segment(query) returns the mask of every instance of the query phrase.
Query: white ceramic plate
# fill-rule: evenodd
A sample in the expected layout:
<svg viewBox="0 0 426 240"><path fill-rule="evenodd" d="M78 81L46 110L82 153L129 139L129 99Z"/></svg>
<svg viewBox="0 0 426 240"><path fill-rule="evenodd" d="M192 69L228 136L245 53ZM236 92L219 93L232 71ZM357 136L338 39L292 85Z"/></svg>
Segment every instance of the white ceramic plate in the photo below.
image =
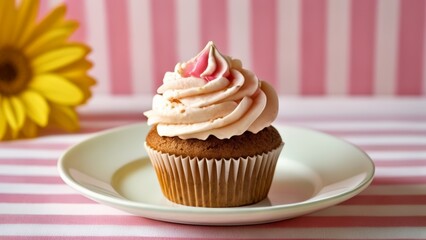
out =
<svg viewBox="0 0 426 240"><path fill-rule="evenodd" d="M267 199L257 204L242 207L230 208L207 208L182 206L167 201L162 194L154 172L143 146L144 140L149 128L146 124L136 124L107 131L96 135L72 147L62 155L58 163L60 175L66 183L84 195L96 201L142 217L178 223L208 225L233 225L254 224L277 221L298 216L331 206L346 200L356 195L368 186L372 180L374 173L374 165L370 158L361 150L346 142L325 134L306 129L289 126L276 126L285 141L285 145L277 165L275 176Z"/></svg>

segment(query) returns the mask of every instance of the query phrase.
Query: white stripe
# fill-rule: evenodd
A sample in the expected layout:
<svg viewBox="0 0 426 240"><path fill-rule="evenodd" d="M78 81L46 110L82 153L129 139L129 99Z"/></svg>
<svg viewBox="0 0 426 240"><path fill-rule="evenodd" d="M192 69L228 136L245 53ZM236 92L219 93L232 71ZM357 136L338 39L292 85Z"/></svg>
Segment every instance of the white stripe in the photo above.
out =
<svg viewBox="0 0 426 240"><path fill-rule="evenodd" d="M426 151L392 151L392 147L389 147L390 151L367 151L367 154L374 160L391 160L389 161L396 160L426 160Z"/></svg>
<svg viewBox="0 0 426 240"><path fill-rule="evenodd" d="M65 151L61 150L49 150L27 149L21 149L12 148L8 149L2 149L0 152L0 159L5 159L9 158L18 159L55 159L55 160Z"/></svg>
<svg viewBox="0 0 426 240"><path fill-rule="evenodd" d="M51 143L70 144L74 144L82 141L92 136L94 134L72 134L68 135L58 135L46 136L38 138L32 141L35 143L43 143L47 144Z"/></svg>
<svg viewBox="0 0 426 240"><path fill-rule="evenodd" d="M62 204L48 203L50 204L42 203L0 203L0 214L20 214L43 215L129 215L129 214L107 206L105 205L95 203L93 204L84 204L80 203L76 204Z"/></svg>
<svg viewBox="0 0 426 240"><path fill-rule="evenodd" d="M384 95L391 95L395 94L396 77L397 57L398 42L399 16L399 0L379 0L377 7L377 34L375 46L376 51L375 53L374 88L375 94Z"/></svg>
<svg viewBox="0 0 426 240"><path fill-rule="evenodd" d="M426 122L412 121L389 121L385 120L381 121L332 121L334 120L320 122L310 121L305 121L297 121L297 125L303 125L323 130L360 130L365 131L369 130L373 131L380 130L416 130L420 131L422 130L426 130Z"/></svg>
<svg viewBox="0 0 426 240"><path fill-rule="evenodd" d="M141 94L141 93L150 95L153 91L153 81L151 49L152 46L151 41L151 13L148 0L130 0L128 6L130 33L131 65L132 87L135 94Z"/></svg>
<svg viewBox="0 0 426 240"><path fill-rule="evenodd" d="M104 94L110 92L110 81L109 70L110 68L108 58L109 60L108 51L108 39L107 34L105 0L92 0L90 1L84 1L86 14L87 38L88 43L92 48L93 50L89 58L95 63L93 68L91 70L91 75L97 79L97 85L93 88L94 96L97 96L99 93Z"/></svg>
<svg viewBox="0 0 426 240"><path fill-rule="evenodd" d="M424 239L426 236L426 227L340 227L330 228L326 227L316 228L308 227L310 228L270 227L245 227L243 231L240 227L194 227L183 225L166 224L152 225L95 225L72 225L68 224L64 225L58 224L4 224L0 226L0 232L7 236L104 236L109 237L120 236L129 237L133 236L138 238L143 237L180 238L200 238L247 239L277 239L277 237L284 239L337 239L372 239Z"/></svg>
<svg viewBox="0 0 426 240"><path fill-rule="evenodd" d="M116 95L112 97L107 95L98 95L98 97L91 99L89 103L85 105L78 109L80 113L93 115L94 114L115 114L119 115L121 114L138 113L142 116L143 111L151 109L152 97L151 95L143 94L137 95Z"/></svg>
<svg viewBox="0 0 426 240"><path fill-rule="evenodd" d="M277 13L278 19L278 48L277 61L279 65L278 79L280 83L280 87L279 92L289 94L299 94L300 90L300 68L299 64L300 60L300 7L301 1L295 0L288 0L284 1L278 1Z"/></svg>
<svg viewBox="0 0 426 240"><path fill-rule="evenodd" d="M420 136L400 135L378 136L370 135L372 136L342 136L343 138L352 143L358 145L368 145L366 144L376 145L405 146L424 144L426 143L426 136Z"/></svg>
<svg viewBox="0 0 426 240"><path fill-rule="evenodd" d="M66 204L58 203L51 203L47 204L43 203L0 203L0 214L20 214L43 215L129 215L129 214L110 207L105 205L94 203L80 203L76 204L64 203ZM372 206L358 205L344 205L340 206L334 206L313 214L311 216L426 216L426 208L419 205L392 205L391 207L392 211L389 210L391 206L382 206L376 205Z"/></svg>
<svg viewBox="0 0 426 240"><path fill-rule="evenodd" d="M386 196L399 195L397 196L406 195L426 195L426 184L399 184L395 185L371 185L366 189L362 192L361 191L360 195L366 195L364 196L373 195L382 195Z"/></svg>
<svg viewBox="0 0 426 240"><path fill-rule="evenodd" d="M414 167L377 167L375 172L375 176L378 177L408 177L421 176L425 176L426 172L426 167L422 167L416 166Z"/></svg>
<svg viewBox="0 0 426 240"><path fill-rule="evenodd" d="M339 206L334 206L318 212L311 214L311 216L426 216L426 208L422 205L393 205L381 206L377 205L371 206L343 205L337 205Z"/></svg>
<svg viewBox="0 0 426 240"><path fill-rule="evenodd" d="M59 176L58 174L57 167L55 166L24 166L18 165L20 166L12 165L0 165L0 175L21 176Z"/></svg>
<svg viewBox="0 0 426 240"><path fill-rule="evenodd" d="M228 5L229 37L229 51L228 55L232 56L241 60L244 68L252 69L251 41L251 19L250 15L251 11L250 5L250 1L242 0L233 0L231 1L227 1Z"/></svg>
<svg viewBox="0 0 426 240"><path fill-rule="evenodd" d="M199 1L195 0L178 0L176 3L176 15L177 21L176 25L177 29L177 46L178 58L180 62L187 61L197 54L204 46L200 46L207 43L200 44L200 15L198 10L199 8Z"/></svg>
<svg viewBox="0 0 426 240"><path fill-rule="evenodd" d="M130 123L134 123L134 121L126 120L110 120L100 121L98 120L94 121L90 121L85 120L81 121L81 126L83 126L85 128L109 128L126 125ZM140 116L140 122L142 122L142 116Z"/></svg>
<svg viewBox="0 0 426 240"><path fill-rule="evenodd" d="M64 184L38 184L4 183L0 183L0 193L5 194L48 194L46 195L53 194L77 194L77 192L70 187Z"/></svg>
<svg viewBox="0 0 426 240"><path fill-rule="evenodd" d="M328 5L327 14L327 44L326 51L327 49L326 58L326 87L327 95L343 95L347 93L347 89L349 76L348 74L349 60L349 47L350 25L350 0L328 0L327 7Z"/></svg>

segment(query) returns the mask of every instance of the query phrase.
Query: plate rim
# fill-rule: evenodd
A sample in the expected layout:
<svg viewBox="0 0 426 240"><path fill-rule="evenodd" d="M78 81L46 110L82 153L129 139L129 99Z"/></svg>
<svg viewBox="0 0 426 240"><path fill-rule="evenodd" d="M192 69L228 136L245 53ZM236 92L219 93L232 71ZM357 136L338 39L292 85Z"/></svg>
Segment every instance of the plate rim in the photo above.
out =
<svg viewBox="0 0 426 240"><path fill-rule="evenodd" d="M85 139L74 144L66 149L59 158L57 164L59 175L66 184L81 194L95 201L112 206L119 206L135 208L145 211L149 211L170 212L182 214L188 213L193 214L244 214L256 212L266 212L306 207L330 201L340 200L332 206L349 199L368 187L374 178L375 172L375 164L368 154L360 148L344 139L316 130L304 127L282 124L274 124L275 127L284 128L290 128L302 131L306 131L315 134L323 135L325 137L335 139L354 148L363 154L369 166L367 174L360 183L358 183L355 187L341 193L317 199L285 204L270 206L238 207L216 208L181 206L177 207L169 206L163 206L134 201L127 199L114 197L102 194L91 190L78 183L69 173L66 167L65 163L68 155L81 145L113 133L124 131L133 128L140 128L144 126L150 127L145 122L129 124L113 128L90 134ZM143 215L136 215L143 217Z"/></svg>

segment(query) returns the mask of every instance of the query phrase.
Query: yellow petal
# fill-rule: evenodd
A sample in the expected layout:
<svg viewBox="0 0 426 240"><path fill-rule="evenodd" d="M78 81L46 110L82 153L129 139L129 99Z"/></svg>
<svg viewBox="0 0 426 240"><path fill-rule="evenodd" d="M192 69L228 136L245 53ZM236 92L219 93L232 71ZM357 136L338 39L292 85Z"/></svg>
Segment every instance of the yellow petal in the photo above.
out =
<svg viewBox="0 0 426 240"><path fill-rule="evenodd" d="M39 0L23 0L18 8L17 20L14 25L14 29L12 39L14 41L14 45L20 46L21 43L27 39L30 35L34 28L35 22L36 17L38 12Z"/></svg>
<svg viewBox="0 0 426 240"><path fill-rule="evenodd" d="M79 126L78 117L75 111L75 110L70 107L56 105L52 103L51 108L51 120L55 123L60 127L68 131L75 131L79 129Z"/></svg>
<svg viewBox="0 0 426 240"><path fill-rule="evenodd" d="M24 48L29 44L37 40L40 36L49 31L55 29L56 26L60 26L63 25L64 21L63 20L66 12L66 8L65 4L61 4L61 5L55 8L46 15L35 27L27 41L21 46Z"/></svg>
<svg viewBox="0 0 426 240"><path fill-rule="evenodd" d="M63 67L57 70L57 72L61 74L66 74L69 72L84 72L84 73L93 67L93 63L84 58L78 61Z"/></svg>
<svg viewBox="0 0 426 240"><path fill-rule="evenodd" d="M96 80L89 76L84 72L74 71L76 72L72 72L62 73L60 75L68 79L74 83L79 85L80 86L85 86L87 87L92 86L96 84Z"/></svg>
<svg viewBox="0 0 426 240"><path fill-rule="evenodd" d="M63 44L69 38L73 31L77 28L77 24L72 25L74 26L70 26L70 29L64 28L53 29L42 34L26 45L24 50L29 57L31 58L41 53L46 52L53 47L58 47L57 43L58 44Z"/></svg>
<svg viewBox="0 0 426 240"><path fill-rule="evenodd" d="M37 75L29 85L29 88L35 90L47 99L55 103L66 105L76 105L80 104L83 100L83 95L81 91L78 87L71 83L66 79L59 75L51 74Z"/></svg>
<svg viewBox="0 0 426 240"><path fill-rule="evenodd" d="M5 24L3 21L4 21L5 16L7 16L9 12L14 10L14 0L3 0L1 1L0 2L0 23Z"/></svg>
<svg viewBox="0 0 426 240"><path fill-rule="evenodd" d="M14 140L12 139L17 139L19 135L20 131L20 130L9 129L11 130L9 134L8 138Z"/></svg>
<svg viewBox="0 0 426 240"><path fill-rule="evenodd" d="M2 109L4 108L0 108L0 140L2 140L5 136L7 129L7 125L8 127L6 120L6 118L4 114ZM0 98L0 107L2 103L1 95Z"/></svg>
<svg viewBox="0 0 426 240"><path fill-rule="evenodd" d="M65 15L66 11L66 4L62 4L52 10L49 14L45 16L37 26L33 34L33 38L37 37L41 34L48 31L61 23Z"/></svg>
<svg viewBox="0 0 426 240"><path fill-rule="evenodd" d="M12 42L12 31L15 31L14 30L13 26L16 21L16 14L15 1L13 0L1 0L0 3L0 46L3 46Z"/></svg>
<svg viewBox="0 0 426 240"><path fill-rule="evenodd" d="M32 138L37 136L38 129L36 124L30 120L28 118L24 125L21 131L24 136L28 138Z"/></svg>
<svg viewBox="0 0 426 240"><path fill-rule="evenodd" d="M44 73L50 71L57 69L77 61L85 57L89 51L89 49L83 45L79 44L72 45L53 50L36 57L33 61L33 68L36 74Z"/></svg>
<svg viewBox="0 0 426 240"><path fill-rule="evenodd" d="M44 98L38 93L34 91L28 90L21 94L21 99L25 106L28 117L32 119L34 122L43 127L47 125L49 113L49 108L48 104Z"/></svg>
<svg viewBox="0 0 426 240"><path fill-rule="evenodd" d="M11 98L3 98L2 102L2 106L6 119L10 126L15 132L20 130L22 127L24 123L25 117L25 110L24 106L20 100L18 98L14 97L9 97Z"/></svg>

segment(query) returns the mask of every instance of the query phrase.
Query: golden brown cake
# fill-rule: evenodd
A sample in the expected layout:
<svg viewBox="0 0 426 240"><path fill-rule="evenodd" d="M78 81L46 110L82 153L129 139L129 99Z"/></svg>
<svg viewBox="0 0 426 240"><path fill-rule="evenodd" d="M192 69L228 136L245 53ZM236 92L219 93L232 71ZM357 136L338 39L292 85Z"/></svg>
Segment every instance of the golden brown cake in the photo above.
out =
<svg viewBox="0 0 426 240"><path fill-rule="evenodd" d="M280 135L276 129L272 126L265 128L256 134L250 132L246 132L238 136L234 136L229 139L219 139L214 136L209 136L206 140L192 139L183 140L178 137L161 137L157 131L156 126L153 126L146 137L146 142L148 146L160 152L167 153L174 155L179 155L193 157L212 159L225 159L252 156L264 153L277 148L283 143Z"/></svg>

